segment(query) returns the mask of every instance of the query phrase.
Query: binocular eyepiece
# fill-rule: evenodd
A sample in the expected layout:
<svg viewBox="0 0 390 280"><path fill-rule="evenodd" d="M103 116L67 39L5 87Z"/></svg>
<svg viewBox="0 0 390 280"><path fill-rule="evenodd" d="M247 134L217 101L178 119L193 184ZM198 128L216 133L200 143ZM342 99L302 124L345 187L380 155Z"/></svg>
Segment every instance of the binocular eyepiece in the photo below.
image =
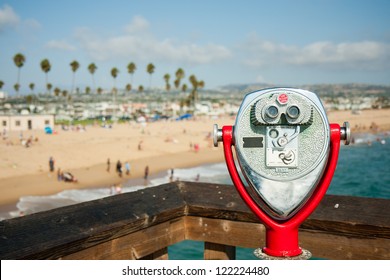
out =
<svg viewBox="0 0 390 280"><path fill-rule="evenodd" d="M281 93L278 95L274 95L268 99L261 99L255 102L254 106L252 108L251 116L251 120L254 125L272 125L279 124L300 125L309 123L312 119L313 115L312 109L313 111L312 105L306 100L295 95L289 95L286 93Z"/></svg>

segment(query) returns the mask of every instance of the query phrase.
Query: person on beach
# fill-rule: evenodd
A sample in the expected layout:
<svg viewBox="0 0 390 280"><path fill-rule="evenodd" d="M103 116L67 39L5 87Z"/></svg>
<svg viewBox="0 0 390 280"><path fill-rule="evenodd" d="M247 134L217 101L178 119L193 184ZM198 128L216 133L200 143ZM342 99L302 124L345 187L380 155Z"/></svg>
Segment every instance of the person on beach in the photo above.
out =
<svg viewBox="0 0 390 280"><path fill-rule="evenodd" d="M62 181L63 177L62 179L63 175L62 172L60 168L58 168L57 173L57 179L59 182Z"/></svg>
<svg viewBox="0 0 390 280"><path fill-rule="evenodd" d="M170 173L170 177L169 178L170 182L173 182L174 178L174 170L175 169L171 168Z"/></svg>
<svg viewBox="0 0 390 280"><path fill-rule="evenodd" d="M197 143L195 144L194 145L194 149L195 153L198 153L200 148L199 144Z"/></svg>
<svg viewBox="0 0 390 280"><path fill-rule="evenodd" d="M50 172L54 172L54 166L55 162L52 156L49 158L49 168Z"/></svg>
<svg viewBox="0 0 390 280"><path fill-rule="evenodd" d="M116 170L118 174L119 177L122 177L122 162L121 164L120 160L118 160L116 166Z"/></svg>
<svg viewBox="0 0 390 280"><path fill-rule="evenodd" d="M143 150L143 141L141 140L138 145L138 149L139 151Z"/></svg>
<svg viewBox="0 0 390 280"><path fill-rule="evenodd" d="M147 185L149 172L149 166L146 166L144 171L144 175L145 185Z"/></svg>
<svg viewBox="0 0 390 280"><path fill-rule="evenodd" d="M107 172L110 172L110 158L108 158L107 161L107 170L106 168Z"/></svg>
<svg viewBox="0 0 390 280"><path fill-rule="evenodd" d="M130 173L130 165L128 161L125 162L126 175L128 175L129 177Z"/></svg>
<svg viewBox="0 0 390 280"><path fill-rule="evenodd" d="M74 175L69 172L64 172L62 176L64 181L66 182L70 182L77 183L78 181Z"/></svg>

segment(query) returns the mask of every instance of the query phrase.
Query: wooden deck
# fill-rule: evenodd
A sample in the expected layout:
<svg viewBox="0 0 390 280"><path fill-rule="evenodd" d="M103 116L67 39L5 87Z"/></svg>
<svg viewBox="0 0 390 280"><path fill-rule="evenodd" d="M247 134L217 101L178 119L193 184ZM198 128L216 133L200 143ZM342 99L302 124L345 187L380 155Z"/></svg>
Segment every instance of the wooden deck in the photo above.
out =
<svg viewBox="0 0 390 280"><path fill-rule="evenodd" d="M264 245L264 228L248 209L232 186L201 183L177 182L97 200L60 208L23 217L0 221L0 259L7 259L169 259L167 247L184 240L204 241L204 259L235 259L236 247L258 248ZM390 200L327 195L316 210L300 228L300 245L304 248L310 250L314 256L329 259L390 259Z"/></svg>

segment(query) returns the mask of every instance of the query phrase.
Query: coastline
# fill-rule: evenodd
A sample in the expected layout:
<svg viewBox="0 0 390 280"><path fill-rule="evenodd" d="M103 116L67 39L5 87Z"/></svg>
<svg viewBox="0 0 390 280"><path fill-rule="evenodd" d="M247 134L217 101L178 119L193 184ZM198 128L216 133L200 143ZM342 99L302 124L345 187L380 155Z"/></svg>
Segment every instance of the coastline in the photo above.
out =
<svg viewBox="0 0 390 280"><path fill-rule="evenodd" d="M168 171L172 168L188 168L211 163L224 162L224 157L221 145L217 148L213 147L210 133L215 122L220 126L234 124L234 117L221 117L217 119L205 118L199 118L195 120L178 122L157 122L144 125L138 124L123 124L114 126L111 131L100 127L88 127L85 132L61 131L59 127L57 135L46 135L41 132L33 131L40 140L29 148L21 147L18 143L19 132L9 136L15 144L7 146L4 140L0 141L0 166L2 170L0 174L0 210L8 209L17 203L22 196L34 196L53 195L65 190L102 188L122 184L130 179L136 185L143 181L145 167L149 165L149 178ZM338 111L328 112L329 122L342 124L346 120L350 121L352 133L363 134L367 133L372 134L390 131L390 108L380 110L366 110L357 115L347 111ZM56 172L49 172L47 162L52 154L56 160L56 167L69 171L77 177L78 183L58 182ZM118 158L124 163L127 159L131 165L131 176L123 175L121 179L115 172L115 165ZM111 172L106 171L106 158L111 157ZM193 149L193 144L197 144L201 147L197 152ZM136 148L141 142L143 146L141 152Z"/></svg>
<svg viewBox="0 0 390 280"><path fill-rule="evenodd" d="M0 200L0 205L16 204L20 197L33 195L35 196L55 194L64 190L90 188L100 188L109 187L115 185L121 185L126 182L133 182L136 186L144 183L143 175L145 166L149 164L150 172L149 178L155 178L155 176L172 168L187 168L210 163L216 163L224 161L222 147L205 150L201 150L197 153L190 151L167 155L159 156L157 161L155 157L150 157L142 158L132 161L132 167L130 176L123 174L121 178L116 174L115 170L111 170L108 174L106 170L106 164L99 164L88 167L73 169L71 170L72 174L76 174L79 182L75 183L59 182L55 173L44 172L43 174L26 175L1 179L0 186L2 194Z"/></svg>

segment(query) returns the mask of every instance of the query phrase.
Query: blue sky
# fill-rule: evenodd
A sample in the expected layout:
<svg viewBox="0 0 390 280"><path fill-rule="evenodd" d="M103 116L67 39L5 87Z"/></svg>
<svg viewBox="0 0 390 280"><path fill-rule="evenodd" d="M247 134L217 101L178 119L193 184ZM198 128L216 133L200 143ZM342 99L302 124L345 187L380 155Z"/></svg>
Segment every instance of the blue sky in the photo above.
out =
<svg viewBox="0 0 390 280"><path fill-rule="evenodd" d="M16 53L21 52L26 56L26 62L21 71L21 92L29 92L28 84L34 82L38 90L44 87L45 77L39 66L41 59L48 58L53 66L49 74L49 82L62 89L70 89L72 78L70 62L77 59L81 67L76 73L76 87L92 86L92 79L87 69L89 63L94 62L98 68L95 74L96 85L108 89L114 87L110 71L113 66L120 70L116 85L123 88L131 80L126 67L129 62L134 62L137 66L133 82L133 89L140 85L149 86L149 76L146 72L146 65L151 62L156 66L152 81L153 86L164 86L163 74L169 73L173 77L176 70L180 67L184 69L187 78L192 74L205 82L206 88L214 88L226 84L262 82L290 86L317 83L365 83L390 85L390 1L346 1L338 0L308 1L214 0L172 1L131 0L91 1L50 1L37 0L33 1L0 1L0 79L5 83L3 90L13 93L13 86L16 82L17 70L12 58Z"/></svg>

